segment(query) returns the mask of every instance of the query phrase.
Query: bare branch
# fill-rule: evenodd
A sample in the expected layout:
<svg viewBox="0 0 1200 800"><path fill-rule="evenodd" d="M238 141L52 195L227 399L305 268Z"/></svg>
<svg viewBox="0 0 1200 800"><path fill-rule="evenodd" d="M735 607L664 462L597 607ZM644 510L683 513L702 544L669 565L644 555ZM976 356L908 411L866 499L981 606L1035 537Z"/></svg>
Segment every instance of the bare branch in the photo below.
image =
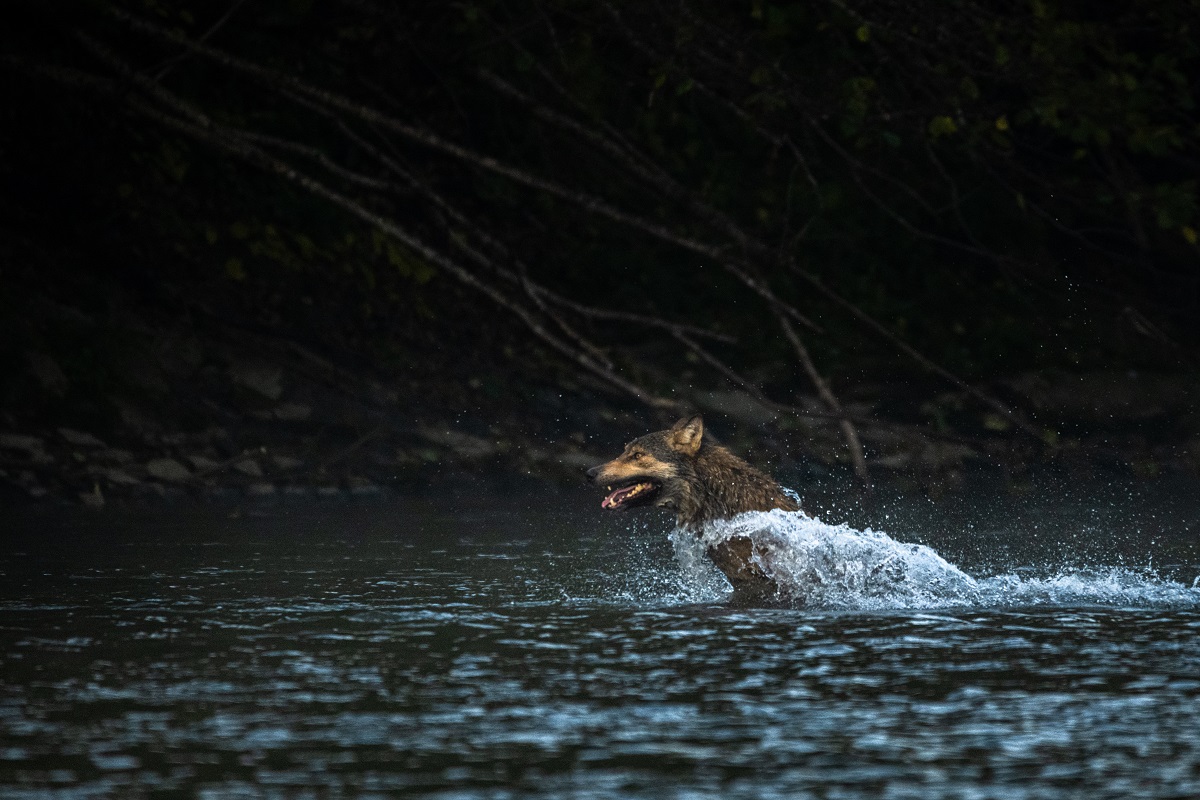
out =
<svg viewBox="0 0 1200 800"><path fill-rule="evenodd" d="M622 211L599 197L573 190L448 141L433 132L404 123L371 108L334 93L309 85L293 77L276 72L189 39L176 33L118 10L112 10L113 14L140 32L189 48L222 65L245 73L274 86L283 87L401 135L409 140L574 204L582 210L641 231L654 237L712 259L770 304L809 329L820 331L819 327L793 307L779 299L763 281L752 276L743 265L727 256L725 248L674 232L662 224Z"/></svg>
<svg viewBox="0 0 1200 800"><path fill-rule="evenodd" d="M806 347L786 318L779 316L778 320L786 335L796 351L800 361L822 400L834 414L841 416L841 426L855 473L868 489L871 485L861 442L853 423L845 416L841 405L827 383L817 369Z"/></svg>
<svg viewBox="0 0 1200 800"><path fill-rule="evenodd" d="M394 222L370 210L358 202L334 190L252 143L239 130L219 124L149 79L137 73L92 37L81 34L77 37L86 47L150 97L182 115L173 116L134 96L127 98L130 107L166 126L187 134L274 173L337 206L388 234L465 284L479 291L520 318L535 336L575 363L646 404L658 408L677 408L676 401L654 395L632 383L550 333L530 311Z"/></svg>
<svg viewBox="0 0 1200 800"><path fill-rule="evenodd" d="M794 263L788 264L793 272L807 281L824 295L847 311L870 329L882 336L907 355L932 372L944 378L1008 419L1017 427L1030 436L1042 440L1041 433L1014 410L945 369L913 348L897 336L885 326L834 291L830 289L814 274Z"/></svg>
<svg viewBox="0 0 1200 800"><path fill-rule="evenodd" d="M236 0L223 16L196 40L203 43L208 40L229 21L246 0ZM175 55L163 63L154 76L153 81L162 82L170 72L180 63L186 59L187 53Z"/></svg>

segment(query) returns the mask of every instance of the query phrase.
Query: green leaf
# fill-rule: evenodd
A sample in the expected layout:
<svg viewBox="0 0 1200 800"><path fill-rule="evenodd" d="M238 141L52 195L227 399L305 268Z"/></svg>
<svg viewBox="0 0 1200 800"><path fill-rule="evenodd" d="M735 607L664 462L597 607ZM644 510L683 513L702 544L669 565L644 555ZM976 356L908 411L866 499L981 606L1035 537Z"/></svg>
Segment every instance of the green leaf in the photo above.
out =
<svg viewBox="0 0 1200 800"><path fill-rule="evenodd" d="M931 137L935 139L945 136L955 134L958 130L958 126L950 116L935 116L929 123L928 130Z"/></svg>

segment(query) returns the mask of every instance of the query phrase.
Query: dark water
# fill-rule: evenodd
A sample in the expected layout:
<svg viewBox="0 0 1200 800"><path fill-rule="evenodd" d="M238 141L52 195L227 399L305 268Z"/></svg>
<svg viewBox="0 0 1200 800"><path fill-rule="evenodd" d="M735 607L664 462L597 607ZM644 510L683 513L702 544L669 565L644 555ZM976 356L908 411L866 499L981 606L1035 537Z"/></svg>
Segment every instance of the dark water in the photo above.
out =
<svg viewBox="0 0 1200 800"><path fill-rule="evenodd" d="M219 514L36 515L20 519L0 562L0 798L156 797L339 797L1168 798L1200 798L1200 590L1192 584L1200 570L1186 522L1114 537L1123 547L1067 564L1060 557L1080 528L1064 522L1050 531L1006 530L1003 518L966 536L895 519L897 538L923 541L966 568L987 589L972 601L941 608L882 604L802 610L729 607L712 576L678 566L660 523L605 520L572 500L553 507L455 502L281 512L229 519ZM1015 562L1001 543L1040 538L1045 545Z"/></svg>

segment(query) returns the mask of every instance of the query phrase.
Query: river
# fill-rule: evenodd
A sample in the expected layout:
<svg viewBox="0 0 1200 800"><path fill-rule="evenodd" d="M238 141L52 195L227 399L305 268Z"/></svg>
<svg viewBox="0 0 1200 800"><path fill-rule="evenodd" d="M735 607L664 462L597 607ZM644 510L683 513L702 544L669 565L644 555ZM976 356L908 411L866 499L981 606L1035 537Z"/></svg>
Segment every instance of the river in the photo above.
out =
<svg viewBox="0 0 1200 800"><path fill-rule="evenodd" d="M830 532L925 544L972 576L972 593L957 598L832 596L813 608L731 606L717 577L671 544L664 519L603 516L591 495L450 498L244 508L78 511L35 509L9 515L10 540L0 560L0 798L176 797L253 798L427 797L432 798L1200 798L1200 584L1192 500L1176 486L1167 501L1116 502L1089 515L1085 501L988 508L969 523L922 500L855 514L822 508Z"/></svg>

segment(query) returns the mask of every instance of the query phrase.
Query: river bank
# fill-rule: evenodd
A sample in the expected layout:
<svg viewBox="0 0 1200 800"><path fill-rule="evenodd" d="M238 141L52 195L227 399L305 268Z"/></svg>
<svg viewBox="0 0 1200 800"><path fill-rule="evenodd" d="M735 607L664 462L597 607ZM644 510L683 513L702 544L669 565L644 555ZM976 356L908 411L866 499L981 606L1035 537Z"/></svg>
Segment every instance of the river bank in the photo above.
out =
<svg viewBox="0 0 1200 800"><path fill-rule="evenodd" d="M348 316L349 301L335 293L340 279L242 292L183 273L148 282L143 273L88 272L77 247L54 251L10 233L0 239L0 268L9 291L0 301L0 497L6 503L61 502L91 505L171 499L261 499L287 495L345 497L426 493L447 485L576 484L584 471L637 435L666 426L684 409L704 412L709 434L794 487L855 482L842 427L810 386L779 363L774 373L750 374L779 405L773 406L659 344L641 346L637 379L678 404L675 409L653 409L621 394L530 342L518 322L457 291L442 289L421 295L422 312ZM849 356L829 379L862 440L871 481L933 496L955 492L975 472L1017 492L1029 485L1033 471L1049 469L1082 478L1101 473L1148 481L1159 475L1200 475L1200 390L1192 371L1017 371L977 382L987 393L1020 410L1023 431L960 390L918 373L863 372Z"/></svg>
<svg viewBox="0 0 1200 800"><path fill-rule="evenodd" d="M653 412L578 384L566 390L501 360L415 375L346 368L292 340L259 336L223 340L189 331L146 330L142 348L124 343L126 358L103 365L114 393L81 401L72 376L59 358L41 351L24 352L27 404L4 410L0 427L0 495L6 503L63 502L92 506L185 499L220 502L295 497L361 498L419 494L474 483L496 489L533 483L551 486L579 483L586 468L612 455L626 440L669 423L672 412ZM860 386L847 393L847 411L860 421L871 479L876 484L939 496L957 491L968 474L981 474L1017 493L1046 469L1081 478L1109 475L1139 480L1200 474L1200 445L1192 384L1180 377L1090 373L1024 375L991 384L1026 407L1044 435L1041 442L1005 429L1001 420L972 408L962 393L923 394L908 387ZM796 401L818 414L809 420L780 415L748 394L708 387L679 398L683 405L705 412L716 438L796 487L855 482L837 420L822 415L818 399L798 394Z"/></svg>

